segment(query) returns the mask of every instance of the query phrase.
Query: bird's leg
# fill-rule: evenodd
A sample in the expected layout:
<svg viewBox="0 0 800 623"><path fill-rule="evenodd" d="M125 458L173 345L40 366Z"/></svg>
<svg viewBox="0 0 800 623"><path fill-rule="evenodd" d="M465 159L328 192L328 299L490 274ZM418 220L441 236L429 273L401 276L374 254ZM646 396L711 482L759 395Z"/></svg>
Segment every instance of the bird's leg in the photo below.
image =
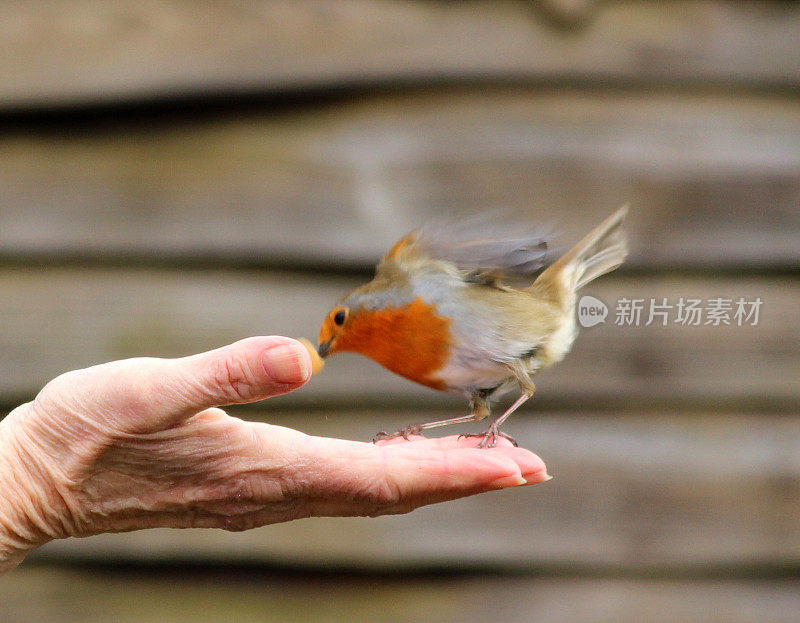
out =
<svg viewBox="0 0 800 623"><path fill-rule="evenodd" d="M499 428L513 412L528 400L535 393L535 387L527 372L518 360L508 366L516 378L522 391L522 395L499 417L495 421L491 423L487 430L482 434L470 435L464 435L482 437L482 441L478 444L478 448L482 448L486 447L490 448L496 445L498 436L508 439L514 446L518 445L512 437L500 431Z"/></svg>
<svg viewBox="0 0 800 623"><path fill-rule="evenodd" d="M490 425L484 433L470 436L476 436L483 437L477 447L482 448L486 447L490 448L496 445L498 437L503 437L510 441L514 446L518 445L515 439L509 435L499 430L500 425L520 406L530 398L532 394L524 393L506 410L506 412L494 421Z"/></svg>
<svg viewBox="0 0 800 623"><path fill-rule="evenodd" d="M483 398L479 397L473 397L470 401L471 409L471 413L467 415L442 420L423 423L411 424L391 434L382 431L376 434L373 439L373 443L383 440L394 438L402 436L406 441L410 435L419 435L424 430L454 424L465 423L483 419L489 415L490 411L487 401Z"/></svg>

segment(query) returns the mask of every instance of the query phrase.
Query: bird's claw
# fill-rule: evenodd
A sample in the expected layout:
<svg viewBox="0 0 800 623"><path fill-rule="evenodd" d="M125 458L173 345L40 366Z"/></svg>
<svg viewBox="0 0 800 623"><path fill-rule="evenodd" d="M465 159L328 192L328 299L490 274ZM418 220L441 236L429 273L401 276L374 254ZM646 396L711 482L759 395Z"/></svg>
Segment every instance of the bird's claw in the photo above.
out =
<svg viewBox="0 0 800 623"><path fill-rule="evenodd" d="M397 436L396 434L390 434L385 431L380 431L372 438L372 443L376 443L384 440L391 439Z"/></svg>
<svg viewBox="0 0 800 623"><path fill-rule="evenodd" d="M421 435L421 428L417 425L409 425L391 434L384 431L378 432L373 438L372 442L375 443L386 440L401 437L408 441L410 435Z"/></svg>
<svg viewBox="0 0 800 623"><path fill-rule="evenodd" d="M459 438L466 437L480 437L482 438L476 448L492 448L496 446L498 437L501 437L506 439L513 444L513 446L518 447L518 444L514 438L503 432L493 425L490 425L488 429L483 433L471 434L465 434L459 435Z"/></svg>

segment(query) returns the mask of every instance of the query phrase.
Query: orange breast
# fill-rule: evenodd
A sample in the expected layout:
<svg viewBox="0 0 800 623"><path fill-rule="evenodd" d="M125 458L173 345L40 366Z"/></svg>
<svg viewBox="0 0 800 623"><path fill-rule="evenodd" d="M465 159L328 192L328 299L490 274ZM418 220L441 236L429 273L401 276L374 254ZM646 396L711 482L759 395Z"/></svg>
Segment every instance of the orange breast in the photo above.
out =
<svg viewBox="0 0 800 623"><path fill-rule="evenodd" d="M336 350L357 352L371 358L390 370L418 383L437 389L443 390L446 386L436 374L446 363L451 342L449 325L451 320L436 315L434 307L417 298L408 306L371 311L358 311L348 319L347 330L337 339Z"/></svg>

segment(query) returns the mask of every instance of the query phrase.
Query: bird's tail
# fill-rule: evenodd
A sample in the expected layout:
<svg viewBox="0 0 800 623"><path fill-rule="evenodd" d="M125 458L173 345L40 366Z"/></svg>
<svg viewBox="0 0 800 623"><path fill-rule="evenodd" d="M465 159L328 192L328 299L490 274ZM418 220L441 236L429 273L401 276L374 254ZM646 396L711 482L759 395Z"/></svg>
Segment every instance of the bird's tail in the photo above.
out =
<svg viewBox="0 0 800 623"><path fill-rule="evenodd" d="M628 253L626 236L623 224L629 208L625 205L605 220L560 258L541 273L532 285L530 289L563 306L569 306L573 304L575 292L594 279L615 269L624 261Z"/></svg>

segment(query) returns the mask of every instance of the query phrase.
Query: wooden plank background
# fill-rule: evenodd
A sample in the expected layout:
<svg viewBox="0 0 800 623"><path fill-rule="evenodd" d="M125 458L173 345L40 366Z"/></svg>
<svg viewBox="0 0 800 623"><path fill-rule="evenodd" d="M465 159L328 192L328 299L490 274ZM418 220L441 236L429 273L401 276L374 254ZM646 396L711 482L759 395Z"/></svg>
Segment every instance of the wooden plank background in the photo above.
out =
<svg viewBox="0 0 800 623"><path fill-rule="evenodd" d="M432 576L375 576L350 578L345 585L331 582L330 575L298 575L257 570L194 569L182 574L154 569L130 569L119 575L109 575L107 568L26 568L6 578L10 593L4 604L4 619L9 623L58 620L67 623L104 623L112 611L115 621L130 623L153 620L188 620L214 623L234 620L243 622L340 621L350 620L383 622L413 620L431 623L479 623L498 618L506 623L584 621L626 623L684 623L688 621L736 623L759 621L794 623L800 602L796 587L789 581L759 581L704 579L688 581L674 580L578 578L566 582L552 577Z"/></svg>
<svg viewBox="0 0 800 623"><path fill-rule="evenodd" d="M702 1L583 3L595 7L590 25L577 36L554 29L541 20L535 3L513 0L480 0L476 2L325 0L239 2L234 0L199 5L186 0L119 0L111 4L79 0L67 4L51 1L5 4L0 46L0 98L9 109L180 96L197 90L214 94L272 91L427 81L544 80L644 81L666 85L684 82L796 87L800 74L796 47L800 18L791 3Z"/></svg>
<svg viewBox="0 0 800 623"><path fill-rule="evenodd" d="M0 184L5 190L0 226L0 254L9 258L56 257L216 262L367 270L399 236L436 215L472 214L492 208L512 218L551 225L565 246L623 203L632 203L633 253L628 266L658 268L739 267L749 265L797 268L800 237L800 106L795 98L766 95L740 99L720 95L491 88L483 87L447 93L377 96L276 114L257 113L163 123L40 128L35 132L11 132L0 139Z"/></svg>
<svg viewBox="0 0 800 623"><path fill-rule="evenodd" d="M4 579L9 588L3 616L8 623L57 620L66 623L104 623L111 612L120 623L170 619L214 623L234 620L243 622L340 621L350 620L383 622L413 620L435 623L480 623L493 618L509 623L588 621L624 623L684 623L688 621L740 623L755 621L794 623L800 602L796 588L790 581L607 579L578 577L567 582L550 577L432 576L385 576L351 577L345 585L331 582L330 575L298 575L257 570L195 569L180 574L156 569L130 569L121 574L109 575L108 569L27 567Z"/></svg>
<svg viewBox="0 0 800 623"><path fill-rule="evenodd" d="M134 356L179 356L259 333L315 337L323 318L336 301L364 278L268 271L129 268L39 268L14 266L0 271L0 308L5 324L1 343L5 356L0 363L0 393L23 398L60 372L112 359ZM684 279L654 275L631 278L603 278L585 289L610 307L606 324L582 330L568 359L539 375L537 401L564 403L591 401L596 407L670 403L674 405L725 408L757 405L770 410L792 411L800 400L797 378L800 363L800 289L787 287L785 278L711 277ZM266 404L280 406L368 403L467 406L462 400L419 386L389 373L364 357L343 353L329 359L323 374L313 378L306 388ZM616 326L616 310L621 300L638 298L676 305L680 298L708 301L713 298L763 300L757 325L743 324L686 326L676 323L674 308L665 327L659 319L647 326L648 308L642 313L641 326Z"/></svg>
<svg viewBox="0 0 800 623"><path fill-rule="evenodd" d="M420 509L408 516L373 519L312 519L241 533L157 530L51 543L0 585L4 617L15 620L100 620L111 610L123 620L161 620L165 602L178 620L262 617L268 595L275 620L353 620L485 620L487 611L508 621L795 621L800 599L800 383L800 4L793 2L522 2L367 1L235 2L42 0L0 6L0 409L11 409L60 372L124 356L189 354L253 334L315 335L324 313L348 290L368 278L375 261L400 235L431 218L498 210L508 218L547 225L565 248L620 204L630 202L631 257L623 269L585 289L610 307L607 323L582 331L568 359L537 379L538 396L508 423L508 431L543 456L556 479L548 484ZM358 356L339 355L302 391L231 412L317 434L367 440L378 430L463 412L463 401L405 382ZM676 302L681 298L763 300L757 326L677 324L617 327L614 310L622 298ZM249 571L218 577L227 565L246 565ZM469 574L444 578L424 574L429 571Z"/></svg>

